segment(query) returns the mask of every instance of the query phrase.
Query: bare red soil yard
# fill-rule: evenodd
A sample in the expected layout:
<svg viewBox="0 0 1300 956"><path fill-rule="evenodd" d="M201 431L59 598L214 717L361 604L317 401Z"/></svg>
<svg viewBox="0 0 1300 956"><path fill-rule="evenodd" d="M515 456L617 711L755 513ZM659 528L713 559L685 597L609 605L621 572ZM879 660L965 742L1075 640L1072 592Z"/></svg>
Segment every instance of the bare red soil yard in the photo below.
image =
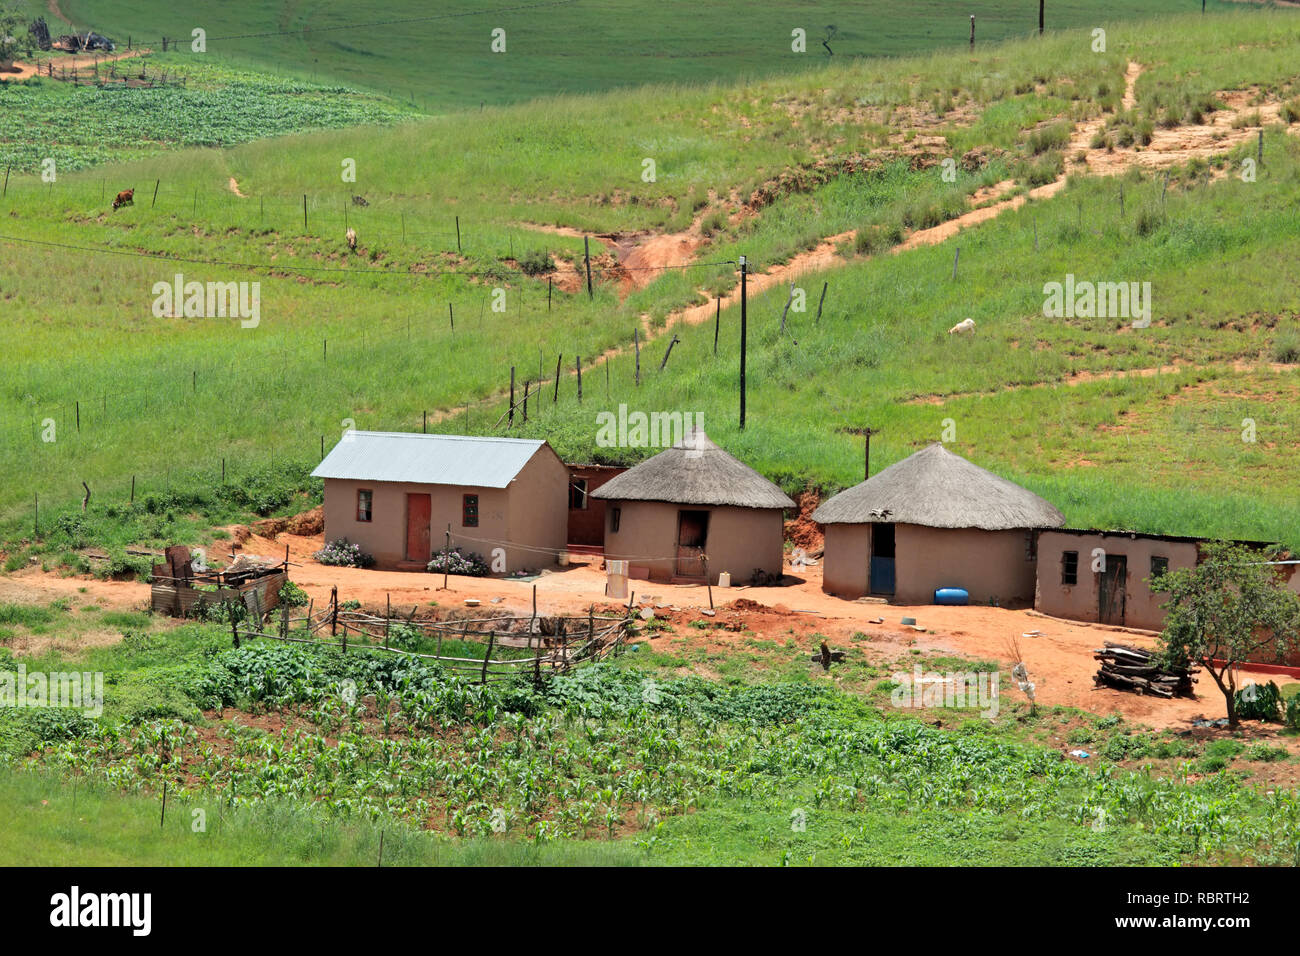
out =
<svg viewBox="0 0 1300 956"><path fill-rule="evenodd" d="M1224 700L1208 676L1201 676L1196 699L1157 699L1093 686L1097 666L1091 652L1108 640L1152 648L1156 642L1150 633L1054 619L1033 611L985 607L906 606L845 600L823 593L820 564L786 575L786 586L713 588L714 617L706 616L710 598L705 587L630 581L637 606L650 608L673 625L672 631L656 631L643 638L657 648L673 639L710 651L741 652L748 641L796 642L800 656L813 652L824 638L834 648L860 647L872 665L891 667L898 663L909 675L914 662L937 656L996 662L1009 673L1008 639L1017 636L1041 706L1063 705L1101 714L1116 712L1157 729L1191 729L1194 717L1221 717ZM615 605L604 597L605 577L597 560L576 556L574 564L542 573L535 581L450 576L444 591L442 574L367 570L320 565L311 557L323 544L323 537L281 534L272 539L251 535L242 546L243 553L281 559L288 544L292 578L320 607L337 586L340 601L359 600L363 606L382 609L390 600L396 613L431 613L434 607L464 612L466 599L477 599L484 610L530 613L534 583L541 614L576 613ZM148 607L148 584L52 575L33 569L0 579L0 601L45 603L58 598L122 609ZM1276 675L1241 669L1242 683L1274 681ZM918 630L900 623L903 617L916 618ZM225 542L208 549L215 561ZM726 626L691 627L693 620ZM1014 689L1002 693L1019 700ZM859 632L867 639L849 642Z"/></svg>

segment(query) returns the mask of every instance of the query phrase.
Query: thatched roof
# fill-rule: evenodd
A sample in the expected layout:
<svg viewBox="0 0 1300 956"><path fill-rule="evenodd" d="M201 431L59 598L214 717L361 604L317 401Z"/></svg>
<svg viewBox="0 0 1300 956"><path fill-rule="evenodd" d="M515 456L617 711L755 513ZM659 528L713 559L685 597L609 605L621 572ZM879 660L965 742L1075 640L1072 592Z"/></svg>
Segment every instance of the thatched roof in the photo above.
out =
<svg viewBox="0 0 1300 956"><path fill-rule="evenodd" d="M1053 528L1064 525L1064 515L1043 498L948 451L942 444L935 443L826 501L811 515L813 520L821 524L888 522L913 524L939 528L974 528L986 530Z"/></svg>
<svg viewBox="0 0 1300 956"><path fill-rule="evenodd" d="M605 500L651 501L691 505L732 506L754 508L794 508L796 504L774 484L715 445L701 429L694 428L672 447L616 476L591 493L591 497Z"/></svg>

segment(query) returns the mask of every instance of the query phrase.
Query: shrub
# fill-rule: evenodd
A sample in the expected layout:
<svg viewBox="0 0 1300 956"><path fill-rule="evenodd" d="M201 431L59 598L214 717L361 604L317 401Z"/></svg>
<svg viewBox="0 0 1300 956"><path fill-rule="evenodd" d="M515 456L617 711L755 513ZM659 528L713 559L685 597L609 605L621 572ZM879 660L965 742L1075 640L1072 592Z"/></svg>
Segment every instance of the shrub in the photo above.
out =
<svg viewBox="0 0 1300 956"><path fill-rule="evenodd" d="M1260 743L1249 747L1244 754L1245 759L1252 761L1271 762L1286 760L1289 756L1289 751L1283 747L1275 747Z"/></svg>
<svg viewBox="0 0 1300 956"><path fill-rule="evenodd" d="M480 555L457 548L450 551L440 551L435 554L427 567L427 571L479 577L489 574L489 565Z"/></svg>
<svg viewBox="0 0 1300 956"><path fill-rule="evenodd" d="M1281 719L1282 695L1275 682L1270 681L1266 684L1257 684L1249 685L1237 691L1235 697L1235 709L1239 719L1249 719L1275 721Z"/></svg>
<svg viewBox="0 0 1300 956"><path fill-rule="evenodd" d="M1062 148L1068 144L1070 136L1070 124L1065 121L1059 121L1040 128L1031 133L1028 140L1028 144L1031 154L1038 155L1056 149Z"/></svg>
<svg viewBox="0 0 1300 956"><path fill-rule="evenodd" d="M147 582L152 574L152 559L144 556L127 555L121 547L109 550L108 560L100 563L95 569L95 576L102 580L129 580L136 579Z"/></svg>
<svg viewBox="0 0 1300 956"><path fill-rule="evenodd" d="M1135 221L1135 228L1139 236L1148 237L1158 230L1163 224L1163 215L1156 209L1149 207L1140 208Z"/></svg>
<svg viewBox="0 0 1300 956"><path fill-rule="evenodd" d="M360 568L369 567L373 562L373 558L369 555L363 553L359 545L349 543L345 537L328 543L320 550L314 553L314 557L318 562L325 565Z"/></svg>
<svg viewBox="0 0 1300 956"><path fill-rule="evenodd" d="M1220 739L1209 743L1205 749L1205 757L1230 759L1240 754L1245 748L1241 742L1233 739Z"/></svg>
<svg viewBox="0 0 1300 956"><path fill-rule="evenodd" d="M1278 337L1273 348L1273 359L1277 362L1291 364L1300 363L1300 336L1292 332L1288 332Z"/></svg>
<svg viewBox="0 0 1300 956"><path fill-rule="evenodd" d="M286 581L278 593L279 599L290 607L305 607L310 603L308 595L302 588L290 581Z"/></svg>
<svg viewBox="0 0 1300 956"><path fill-rule="evenodd" d="M725 213L721 209L713 212L704 219L701 224L701 232L706 238L710 238L717 233L721 231L726 227L727 221Z"/></svg>
<svg viewBox="0 0 1300 956"><path fill-rule="evenodd" d="M421 631L412 625L401 623L390 625L387 642L390 647L411 651L416 650L422 637Z"/></svg>
<svg viewBox="0 0 1300 956"><path fill-rule="evenodd" d="M554 270L555 264L549 252L544 249L526 251L519 259L519 267L526 275L533 276L545 274Z"/></svg>
<svg viewBox="0 0 1300 956"><path fill-rule="evenodd" d="M1288 101L1283 104L1280 110L1280 116L1283 121L1289 125L1300 121L1300 98L1296 98Z"/></svg>
<svg viewBox="0 0 1300 956"><path fill-rule="evenodd" d="M869 255L875 252L877 248L874 228L869 228L865 227L858 230L855 237L855 252L860 255Z"/></svg>

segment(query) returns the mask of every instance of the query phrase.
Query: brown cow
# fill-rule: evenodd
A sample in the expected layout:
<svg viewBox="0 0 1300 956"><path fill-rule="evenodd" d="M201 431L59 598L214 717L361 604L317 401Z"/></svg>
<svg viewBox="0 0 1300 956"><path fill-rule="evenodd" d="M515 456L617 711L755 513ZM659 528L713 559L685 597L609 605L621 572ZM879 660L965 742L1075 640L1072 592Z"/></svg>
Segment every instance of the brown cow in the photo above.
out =
<svg viewBox="0 0 1300 956"><path fill-rule="evenodd" d="M114 211L125 205L133 205L133 199L134 189L130 189L119 192L113 202L112 207Z"/></svg>

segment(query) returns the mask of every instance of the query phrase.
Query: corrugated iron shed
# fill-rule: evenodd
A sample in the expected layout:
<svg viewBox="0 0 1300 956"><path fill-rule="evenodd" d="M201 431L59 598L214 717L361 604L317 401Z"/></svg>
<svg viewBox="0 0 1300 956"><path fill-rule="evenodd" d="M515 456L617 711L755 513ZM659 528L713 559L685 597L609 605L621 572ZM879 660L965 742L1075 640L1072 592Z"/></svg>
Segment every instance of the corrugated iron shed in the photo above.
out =
<svg viewBox="0 0 1300 956"><path fill-rule="evenodd" d="M414 433L348 431L312 473L314 477L371 481L423 483L505 489L546 442L538 440Z"/></svg>

